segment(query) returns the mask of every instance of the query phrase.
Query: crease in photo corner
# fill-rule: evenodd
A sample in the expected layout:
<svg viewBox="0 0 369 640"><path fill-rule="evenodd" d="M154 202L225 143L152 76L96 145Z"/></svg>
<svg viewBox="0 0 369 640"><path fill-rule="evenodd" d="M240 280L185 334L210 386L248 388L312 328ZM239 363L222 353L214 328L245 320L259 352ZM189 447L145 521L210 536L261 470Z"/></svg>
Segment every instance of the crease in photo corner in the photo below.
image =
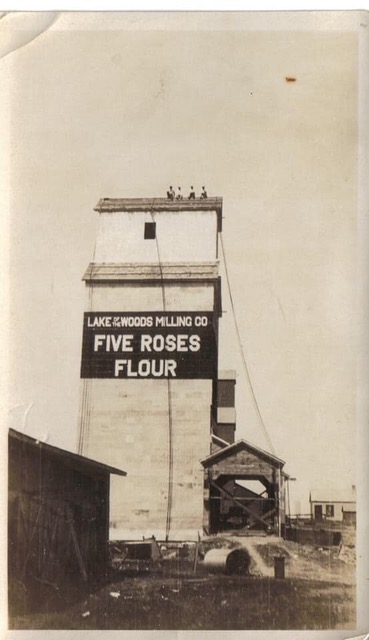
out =
<svg viewBox="0 0 369 640"><path fill-rule="evenodd" d="M28 45L34 41L40 36L48 31L54 24L59 16L59 12L54 11L37 13L35 12L8 12L4 11L0 16L0 59Z"/></svg>

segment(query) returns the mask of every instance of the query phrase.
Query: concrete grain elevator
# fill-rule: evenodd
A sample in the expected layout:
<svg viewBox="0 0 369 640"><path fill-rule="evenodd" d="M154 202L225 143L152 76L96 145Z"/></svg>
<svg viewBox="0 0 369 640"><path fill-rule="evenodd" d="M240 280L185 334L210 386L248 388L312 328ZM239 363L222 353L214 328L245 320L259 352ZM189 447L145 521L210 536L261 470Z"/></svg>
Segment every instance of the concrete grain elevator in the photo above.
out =
<svg viewBox="0 0 369 640"><path fill-rule="evenodd" d="M84 318L81 370L81 390L79 424L79 453L128 471L124 483L112 478L110 514L111 526L115 538L135 539L153 535L160 539L193 539L202 531L207 515L204 505L204 468L201 462L211 453L212 420L216 389L218 354L218 322L221 312L221 296L218 269L218 236L222 223L222 198L209 198L188 200L150 199L117 199L103 198L97 205L99 220L94 256L83 277L87 290L87 306Z"/></svg>

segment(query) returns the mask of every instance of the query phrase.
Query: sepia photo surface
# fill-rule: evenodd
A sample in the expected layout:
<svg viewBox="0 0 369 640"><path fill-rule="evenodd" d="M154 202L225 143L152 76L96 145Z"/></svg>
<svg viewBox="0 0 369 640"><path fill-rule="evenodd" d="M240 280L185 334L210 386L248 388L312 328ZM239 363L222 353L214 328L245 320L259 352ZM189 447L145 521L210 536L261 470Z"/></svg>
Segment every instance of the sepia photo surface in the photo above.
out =
<svg viewBox="0 0 369 640"><path fill-rule="evenodd" d="M21 630L140 631L197 631L278 632L344 638L365 634L368 566L365 540L367 489L366 377L367 187L367 125L368 13L335 13L45 13L2 16L4 38L0 69L4 90L2 129L9 162L3 191L9 254L5 292L8 288L8 407L3 441L8 450L8 624L12 634Z"/></svg>

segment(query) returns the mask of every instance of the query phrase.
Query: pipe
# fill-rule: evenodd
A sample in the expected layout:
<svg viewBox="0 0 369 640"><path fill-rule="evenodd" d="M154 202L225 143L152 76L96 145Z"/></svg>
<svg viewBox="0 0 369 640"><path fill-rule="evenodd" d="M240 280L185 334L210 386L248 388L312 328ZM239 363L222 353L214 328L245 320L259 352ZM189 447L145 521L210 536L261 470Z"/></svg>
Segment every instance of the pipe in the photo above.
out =
<svg viewBox="0 0 369 640"><path fill-rule="evenodd" d="M210 571L218 571L229 574L248 574L251 560L249 553L246 549L238 548L232 550L222 548L224 549L212 549L206 553L203 562L203 566L207 568Z"/></svg>

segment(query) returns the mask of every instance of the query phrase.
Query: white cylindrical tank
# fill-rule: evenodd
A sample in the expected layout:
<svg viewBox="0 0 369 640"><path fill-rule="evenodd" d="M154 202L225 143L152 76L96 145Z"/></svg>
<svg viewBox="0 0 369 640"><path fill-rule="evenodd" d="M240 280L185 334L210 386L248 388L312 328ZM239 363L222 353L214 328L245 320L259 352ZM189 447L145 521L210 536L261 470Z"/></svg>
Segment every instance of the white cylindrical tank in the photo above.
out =
<svg viewBox="0 0 369 640"><path fill-rule="evenodd" d="M247 550L242 548L230 549L223 549L212 549L206 553L203 563L204 567L211 571L219 571L231 574L248 574L251 560L250 556Z"/></svg>

